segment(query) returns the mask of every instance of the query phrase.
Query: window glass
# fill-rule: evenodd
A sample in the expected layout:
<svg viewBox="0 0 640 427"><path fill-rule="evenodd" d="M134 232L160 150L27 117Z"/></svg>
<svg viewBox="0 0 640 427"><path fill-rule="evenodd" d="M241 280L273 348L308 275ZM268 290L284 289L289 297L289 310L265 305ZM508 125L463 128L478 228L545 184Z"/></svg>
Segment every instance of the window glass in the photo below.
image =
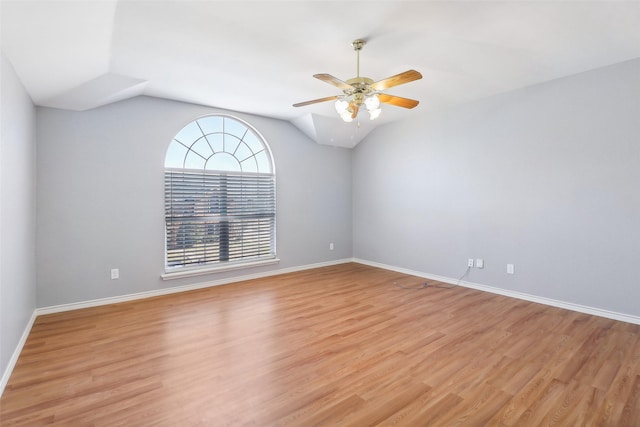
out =
<svg viewBox="0 0 640 427"><path fill-rule="evenodd" d="M237 148L241 141L237 136L225 133L224 136L224 151L233 155L234 155Z"/></svg>
<svg viewBox="0 0 640 427"><path fill-rule="evenodd" d="M196 122L192 122L184 127L175 137L176 140L180 142L186 146L189 146L195 141L202 136L202 133Z"/></svg>
<svg viewBox="0 0 640 427"><path fill-rule="evenodd" d="M209 159L206 165L206 169L209 170L227 171L240 172L241 170L240 164L237 158L228 153L222 152L214 155Z"/></svg>
<svg viewBox="0 0 640 427"><path fill-rule="evenodd" d="M189 151L186 156L184 164L184 168L189 169L196 169L200 170L204 168L206 160L204 158L194 151Z"/></svg>
<svg viewBox="0 0 640 427"><path fill-rule="evenodd" d="M197 120L198 124L202 130L202 132L206 135L218 132L222 133L223 127L223 116L207 116Z"/></svg>
<svg viewBox="0 0 640 427"><path fill-rule="evenodd" d="M237 138L242 139L248 130L248 129L244 124L237 120L226 117L224 120L224 130L225 134L232 135L236 136Z"/></svg>
<svg viewBox="0 0 640 427"><path fill-rule="evenodd" d="M243 142L241 142L237 148L236 152L235 153L235 157L241 162L248 158L253 156L252 152L247 145Z"/></svg>
<svg viewBox="0 0 640 427"><path fill-rule="evenodd" d="M206 159L208 159L213 153L213 152L206 138L202 136L191 146L191 150L196 152Z"/></svg>
<svg viewBox="0 0 640 427"><path fill-rule="evenodd" d="M241 162L242 171L245 172L258 172L258 167L255 158L252 156L248 158Z"/></svg>
<svg viewBox="0 0 640 427"><path fill-rule="evenodd" d="M212 148L215 153L222 152L224 151L223 137L223 133L215 133L211 134L208 134L206 138L211 148Z"/></svg>
<svg viewBox="0 0 640 427"><path fill-rule="evenodd" d="M253 132L249 131L245 136L243 140L248 146L251 149L253 153L257 153L263 150L265 148L264 147L258 138Z"/></svg>
<svg viewBox="0 0 640 427"><path fill-rule="evenodd" d="M270 170L270 165L271 161L266 151L262 151L257 154L256 154L255 158L257 163L258 171Z"/></svg>
<svg viewBox="0 0 640 427"><path fill-rule="evenodd" d="M175 141L168 147L165 163L165 167L178 168L183 167L188 148L181 144Z"/></svg>

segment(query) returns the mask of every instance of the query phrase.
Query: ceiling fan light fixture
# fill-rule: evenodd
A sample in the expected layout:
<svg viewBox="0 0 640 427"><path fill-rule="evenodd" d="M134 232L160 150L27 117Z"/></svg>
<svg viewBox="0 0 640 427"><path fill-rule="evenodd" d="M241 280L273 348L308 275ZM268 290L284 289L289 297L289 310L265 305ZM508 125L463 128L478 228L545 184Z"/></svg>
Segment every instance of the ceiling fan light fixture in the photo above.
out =
<svg viewBox="0 0 640 427"><path fill-rule="evenodd" d="M347 111L349 106L349 102L347 100L343 99L338 99L335 103L335 107L338 114L341 115L346 111Z"/></svg>
<svg viewBox="0 0 640 427"><path fill-rule="evenodd" d="M353 114L348 109L339 114L341 115L340 116L344 122L352 122L353 120Z"/></svg>
<svg viewBox="0 0 640 427"><path fill-rule="evenodd" d="M373 93L375 94L370 95L365 98L364 103L368 111L370 111L370 112L374 110L379 109L380 105L380 102L377 94Z"/></svg>
<svg viewBox="0 0 640 427"><path fill-rule="evenodd" d="M372 110L368 110L370 116L370 120L375 120L380 115L381 111L380 107Z"/></svg>

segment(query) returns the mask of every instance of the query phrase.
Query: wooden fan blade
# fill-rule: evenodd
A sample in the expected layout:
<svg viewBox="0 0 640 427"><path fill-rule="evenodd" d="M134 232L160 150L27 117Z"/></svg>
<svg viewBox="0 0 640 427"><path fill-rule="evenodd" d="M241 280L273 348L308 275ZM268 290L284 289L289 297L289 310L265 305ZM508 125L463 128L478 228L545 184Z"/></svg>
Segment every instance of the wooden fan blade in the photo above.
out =
<svg viewBox="0 0 640 427"><path fill-rule="evenodd" d="M373 83L370 87L374 90L379 91L385 90L392 87L402 84L417 80L422 78L422 75L417 71L413 70L409 70L404 72Z"/></svg>
<svg viewBox="0 0 640 427"><path fill-rule="evenodd" d="M354 119L357 117L359 111L359 107L356 103L352 102L351 102L349 106L350 111L352 111L352 113L351 118Z"/></svg>
<svg viewBox="0 0 640 427"><path fill-rule="evenodd" d="M317 103L334 100L338 99L339 96L333 96L329 97L323 98L298 103L292 105L295 107L299 107Z"/></svg>
<svg viewBox="0 0 640 427"><path fill-rule="evenodd" d="M329 74L315 74L313 77L335 86L343 90L353 89L352 88L352 86L341 80Z"/></svg>
<svg viewBox="0 0 640 427"><path fill-rule="evenodd" d="M379 102L390 104L396 106L410 109L416 107L419 103L419 101L411 99L390 95L383 94L378 94Z"/></svg>

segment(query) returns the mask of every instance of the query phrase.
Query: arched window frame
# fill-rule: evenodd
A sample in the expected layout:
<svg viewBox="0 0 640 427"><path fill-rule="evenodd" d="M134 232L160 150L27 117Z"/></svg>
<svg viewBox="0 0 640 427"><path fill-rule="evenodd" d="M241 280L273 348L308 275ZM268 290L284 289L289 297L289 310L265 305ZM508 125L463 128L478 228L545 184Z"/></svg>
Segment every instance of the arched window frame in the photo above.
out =
<svg viewBox="0 0 640 427"><path fill-rule="evenodd" d="M261 134L249 123L234 116L222 114L215 114L200 117L186 124L173 138L166 151L165 162L165 272L161 277L168 279L277 263L275 231L275 166L269 145Z"/></svg>

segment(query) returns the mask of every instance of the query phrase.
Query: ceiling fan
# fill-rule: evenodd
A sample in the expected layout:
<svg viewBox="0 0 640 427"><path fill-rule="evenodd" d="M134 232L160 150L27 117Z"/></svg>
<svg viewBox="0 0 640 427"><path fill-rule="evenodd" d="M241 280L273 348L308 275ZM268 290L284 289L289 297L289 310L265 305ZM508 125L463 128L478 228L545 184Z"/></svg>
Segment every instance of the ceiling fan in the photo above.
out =
<svg viewBox="0 0 640 427"><path fill-rule="evenodd" d="M366 43L364 39L357 39L351 44L357 54L357 77L349 79L345 82L329 74L315 74L313 77L342 89L343 95L332 96L293 104L294 108L322 102L336 100L335 106L338 113L345 122L349 122L356 118L360 109L364 105L369 113L371 121L377 118L381 113L380 102L410 109L418 105L419 101L411 99L380 93L384 90L402 84L421 79L422 75L418 71L410 70L375 82L371 79L366 77L360 77L360 52Z"/></svg>

